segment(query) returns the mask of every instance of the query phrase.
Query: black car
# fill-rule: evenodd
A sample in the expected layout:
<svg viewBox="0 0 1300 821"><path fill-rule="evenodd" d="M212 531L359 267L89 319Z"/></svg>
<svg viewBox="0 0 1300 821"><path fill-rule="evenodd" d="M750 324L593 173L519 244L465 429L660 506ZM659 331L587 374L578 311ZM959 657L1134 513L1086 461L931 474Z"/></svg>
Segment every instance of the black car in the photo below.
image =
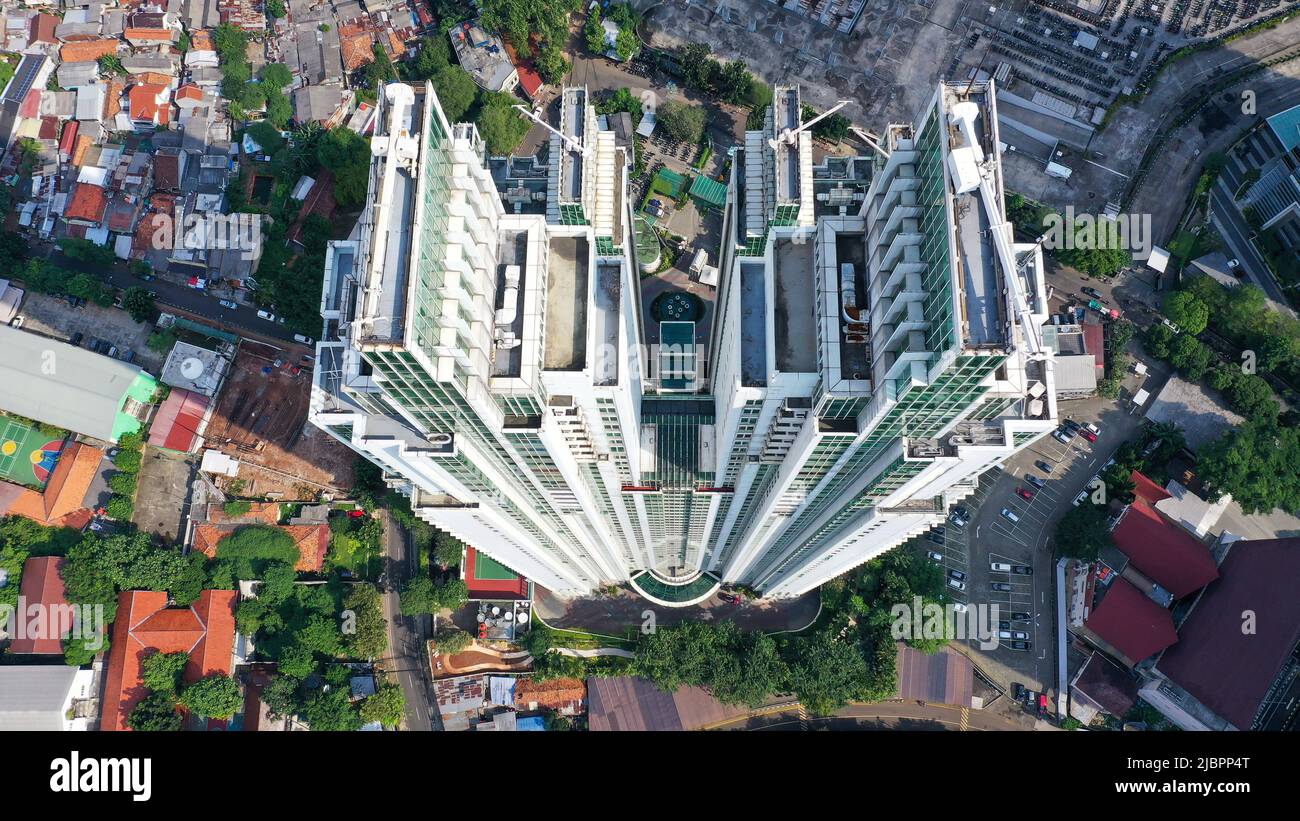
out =
<svg viewBox="0 0 1300 821"><path fill-rule="evenodd" d="M1033 647L1030 642L1022 641L1012 641L1009 646L1014 650L1027 651Z"/></svg>
<svg viewBox="0 0 1300 821"><path fill-rule="evenodd" d="M1063 423L1066 428L1073 432L1078 430L1083 426L1076 421L1072 419L1066 418Z"/></svg>
<svg viewBox="0 0 1300 821"><path fill-rule="evenodd" d="M1014 621L1029 621L1031 618L1031 614L1024 612L1011 612L1008 617Z"/></svg>
<svg viewBox="0 0 1300 821"><path fill-rule="evenodd" d="M1053 469L1051 464L1041 460L1035 461L1034 465L1045 474L1050 475Z"/></svg>
<svg viewBox="0 0 1300 821"><path fill-rule="evenodd" d="M1090 286L1085 286L1081 288L1082 292L1096 299L1102 299L1103 297L1102 293L1096 289Z"/></svg>
<svg viewBox="0 0 1300 821"><path fill-rule="evenodd" d="M1012 696L1015 701L1019 701L1023 700L1026 691L1023 685L1018 682L1012 682Z"/></svg>
<svg viewBox="0 0 1300 821"><path fill-rule="evenodd" d="M949 577L959 581L965 580L966 576L964 572L954 569L950 569L948 572Z"/></svg>
<svg viewBox="0 0 1300 821"><path fill-rule="evenodd" d="M945 544L943 535L932 532L927 534L927 540L936 545L942 546Z"/></svg>
<svg viewBox="0 0 1300 821"><path fill-rule="evenodd" d="M1011 631L1011 621L999 621L998 625L1000 630Z"/></svg>
<svg viewBox="0 0 1300 821"><path fill-rule="evenodd" d="M990 584L992 590L1000 592L1009 592L1013 589L1010 584L999 582L994 582Z"/></svg>
<svg viewBox="0 0 1300 821"><path fill-rule="evenodd" d="M1034 475L1026 474L1025 479L1028 483L1039 489L1043 489L1047 483L1044 480Z"/></svg>
<svg viewBox="0 0 1300 821"><path fill-rule="evenodd" d="M1033 568L1029 566L1019 565L1012 565L1012 571L1014 574L1025 575L1032 575L1033 571Z"/></svg>
<svg viewBox="0 0 1300 821"><path fill-rule="evenodd" d="M84 337L83 332L76 332L70 340L70 344L74 346L79 346Z"/></svg>

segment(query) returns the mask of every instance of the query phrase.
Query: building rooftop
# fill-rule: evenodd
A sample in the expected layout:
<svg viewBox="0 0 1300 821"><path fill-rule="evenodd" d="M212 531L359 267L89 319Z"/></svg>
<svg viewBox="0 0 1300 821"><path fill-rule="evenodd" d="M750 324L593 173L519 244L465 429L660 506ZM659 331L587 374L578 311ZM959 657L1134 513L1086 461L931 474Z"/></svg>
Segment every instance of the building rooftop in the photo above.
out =
<svg viewBox="0 0 1300 821"><path fill-rule="evenodd" d="M1174 422L1182 428L1187 446L1195 451L1217 438L1230 429L1239 427L1245 421L1243 417L1228 408L1221 398L1205 386L1187 381L1177 374L1173 374L1147 408L1146 417L1153 422Z"/></svg>
<svg viewBox="0 0 1300 821"><path fill-rule="evenodd" d="M449 33L458 61L479 86L489 91L503 91L513 85L512 80L518 76L506 52L500 37L488 34L476 24L465 23L458 27L453 27Z"/></svg>
<svg viewBox="0 0 1300 821"><path fill-rule="evenodd" d="M740 334L741 380L744 386L760 387L766 385L768 373L767 354L767 316L766 267L758 262L741 261L740 266L740 301L741 305Z"/></svg>
<svg viewBox="0 0 1300 821"><path fill-rule="evenodd" d="M146 401L128 395L142 373L140 367L94 353L86 349L0 325L0 348L6 355L0 359L0 409L106 441L115 441L122 431L118 418L128 403ZM57 358L58 367L51 374L44 364Z"/></svg>
<svg viewBox="0 0 1300 821"><path fill-rule="evenodd" d="M1124 578L1117 578L1112 582L1102 601L1087 618L1085 625L1123 655L1129 662L1136 664L1177 642L1178 638L1171 612L1158 604Z"/></svg>
<svg viewBox="0 0 1300 821"><path fill-rule="evenodd" d="M522 343L510 348L494 346L492 376L519 377L522 371L526 292L537 272L529 270L527 256L529 235L528 231L504 229L500 233L494 309L505 312L512 317L511 322L497 325L497 331L506 331ZM511 266L517 266L519 279L512 289L508 287L506 273ZM505 302L508 293L515 297L510 305Z"/></svg>
<svg viewBox="0 0 1300 821"><path fill-rule="evenodd" d="M165 384L211 397L215 395L230 363L230 359L219 352L178 340L166 359L161 374L161 381Z"/></svg>
<svg viewBox="0 0 1300 821"><path fill-rule="evenodd" d="M587 314L588 305L590 244L584 236L571 237L552 237L549 244L550 259L546 297L545 332L543 366L547 370L581 370L586 366Z"/></svg>
<svg viewBox="0 0 1300 821"><path fill-rule="evenodd" d="M787 373L807 373L817 370L816 333L814 306L816 295L814 276L814 246L812 242L778 239L775 244L774 299L775 304L774 325L776 370Z"/></svg>
<svg viewBox="0 0 1300 821"><path fill-rule="evenodd" d="M594 352L595 385L612 385L617 383L619 375L621 352L619 344L619 327L622 286L621 282L622 266L616 262L601 261L597 263L596 281L593 295L594 309L591 318L593 329L593 337L596 348Z"/></svg>
<svg viewBox="0 0 1300 821"><path fill-rule="evenodd" d="M1166 521L1144 501L1137 499L1125 511L1112 533L1115 543L1129 558L1134 567L1178 598L1189 595L1218 577L1218 570L1208 548L1181 528Z"/></svg>
<svg viewBox="0 0 1300 821"><path fill-rule="evenodd" d="M77 668L62 664L44 665L0 665L0 731L60 731L64 729L64 708L78 672Z"/></svg>
<svg viewBox="0 0 1300 821"><path fill-rule="evenodd" d="M1295 580L1300 577L1300 537L1253 541L1238 541L1232 545L1220 568L1220 578L1209 585L1180 626L1180 641L1157 661L1157 669L1240 730L1250 730L1263 707L1271 685L1300 642L1300 598L1295 591ZM1242 630L1242 613L1254 612L1256 631L1248 634Z"/></svg>

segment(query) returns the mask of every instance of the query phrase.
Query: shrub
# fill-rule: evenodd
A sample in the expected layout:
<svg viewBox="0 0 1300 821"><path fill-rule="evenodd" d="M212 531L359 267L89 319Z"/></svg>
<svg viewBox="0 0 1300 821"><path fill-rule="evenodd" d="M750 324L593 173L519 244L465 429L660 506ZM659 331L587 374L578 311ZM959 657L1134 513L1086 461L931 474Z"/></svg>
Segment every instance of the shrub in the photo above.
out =
<svg viewBox="0 0 1300 821"><path fill-rule="evenodd" d="M129 521L134 513L134 506L132 500L128 497L120 495L114 495L110 499L106 506L106 512L110 518L121 521Z"/></svg>

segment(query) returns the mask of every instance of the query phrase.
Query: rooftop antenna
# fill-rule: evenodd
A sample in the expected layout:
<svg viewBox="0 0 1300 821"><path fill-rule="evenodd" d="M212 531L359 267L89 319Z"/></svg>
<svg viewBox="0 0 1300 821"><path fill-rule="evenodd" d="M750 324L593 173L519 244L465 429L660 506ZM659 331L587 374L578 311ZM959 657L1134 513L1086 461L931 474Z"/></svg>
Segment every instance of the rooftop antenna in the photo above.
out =
<svg viewBox="0 0 1300 821"><path fill-rule="evenodd" d="M791 146L796 145L798 135L819 121L833 114L848 104L851 100L840 100L832 107L808 121L803 123L797 128L792 130L788 128L784 129L777 138L769 140L771 147L775 150L783 143Z"/></svg>
<svg viewBox="0 0 1300 821"><path fill-rule="evenodd" d="M541 118L532 110L521 104L512 106L522 114L536 123L540 124L552 133L560 137L569 151L579 154L588 155L592 154L592 149L584 145L574 138L559 131Z"/></svg>

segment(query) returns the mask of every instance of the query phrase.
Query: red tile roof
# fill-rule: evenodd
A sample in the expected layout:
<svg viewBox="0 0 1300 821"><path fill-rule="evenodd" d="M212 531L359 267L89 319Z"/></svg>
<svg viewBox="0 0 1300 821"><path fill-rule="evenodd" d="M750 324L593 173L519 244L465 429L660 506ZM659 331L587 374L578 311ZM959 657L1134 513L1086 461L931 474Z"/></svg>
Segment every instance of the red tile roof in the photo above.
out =
<svg viewBox="0 0 1300 821"><path fill-rule="evenodd" d="M1134 469L1129 477L1135 484L1134 493L1136 497L1152 507L1164 499L1172 498L1171 494L1152 480Z"/></svg>
<svg viewBox="0 0 1300 821"><path fill-rule="evenodd" d="M1085 322L1082 326L1082 330L1086 352L1094 355L1096 368L1100 377L1104 372L1104 363L1105 359L1103 326L1099 323L1091 322Z"/></svg>
<svg viewBox="0 0 1300 821"><path fill-rule="evenodd" d="M540 681L521 677L516 683L515 694L515 707L519 710L550 709L573 713L581 713L586 697L586 684L582 679L563 678Z"/></svg>
<svg viewBox="0 0 1300 821"><path fill-rule="evenodd" d="M168 593L149 591L125 591L120 594L106 678L101 729L105 731L127 730L127 717L148 692L141 680L141 665L144 658L154 652L186 652L190 658L183 672L183 681L192 682L210 673L217 672L229 675L232 669L235 628L234 616L238 593L230 590L204 590L196 604L186 608L167 608Z"/></svg>
<svg viewBox="0 0 1300 821"><path fill-rule="evenodd" d="M57 27L61 22L60 18L50 14L38 13L31 18L30 31L30 39L32 43L45 43L52 44L57 43L58 39L55 32Z"/></svg>
<svg viewBox="0 0 1300 821"><path fill-rule="evenodd" d="M1174 644L1179 640L1170 611L1162 607L1125 579L1116 578L1101 603L1086 620L1085 625L1135 664Z"/></svg>
<svg viewBox="0 0 1300 821"><path fill-rule="evenodd" d="M150 84L140 84L132 87L129 93L130 114L133 121L153 123L157 125L165 125L170 122L170 111L169 90L166 86Z"/></svg>
<svg viewBox="0 0 1300 821"><path fill-rule="evenodd" d="M169 42L173 39L171 30L163 28L133 28L129 27L125 29L124 36L127 40L137 40Z"/></svg>
<svg viewBox="0 0 1300 821"><path fill-rule="evenodd" d="M69 220L78 219L98 224L103 220L107 204L106 190L101 187L88 183L78 183L64 211L64 217Z"/></svg>
<svg viewBox="0 0 1300 821"><path fill-rule="evenodd" d="M1207 588L1181 625L1180 642L1162 656L1157 665L1158 670L1240 730L1250 730L1257 711L1300 638L1300 595L1296 595L1296 580L1300 578L1300 537L1282 539L1238 541L1231 547L1221 567L1221 577ZM1255 632L1248 634L1242 632L1242 613L1255 612Z"/></svg>
<svg viewBox="0 0 1300 821"><path fill-rule="evenodd" d="M15 654L63 654L61 638L71 630L72 624L66 620L68 604L65 593L65 586L60 574L65 560L60 557L29 558L24 564L20 594L27 608L37 604L40 608L42 624L36 636L23 636L12 640L9 651ZM33 623L29 620L25 623L31 628Z"/></svg>
<svg viewBox="0 0 1300 821"><path fill-rule="evenodd" d="M342 61L346 70L351 71L373 62L375 58L373 48L374 41L370 32L357 25L344 25L339 28L340 45Z"/></svg>
<svg viewBox="0 0 1300 821"><path fill-rule="evenodd" d="M211 558L218 554L219 543L237 529L249 525L261 525L273 527L284 532L295 542L299 552L299 559L294 568L300 572L318 573L322 570L329 544L330 532L327 524L303 525L279 525L280 512L278 503L252 503L250 511L242 516L231 517L224 513L222 507L214 504L208 506L208 521L194 527L193 547Z"/></svg>
<svg viewBox="0 0 1300 821"><path fill-rule="evenodd" d="M187 84L182 86L176 91L175 98L178 102L185 100L202 101L203 97L203 92L198 86L191 84Z"/></svg>
<svg viewBox="0 0 1300 821"><path fill-rule="evenodd" d="M1207 547L1180 527L1164 520L1159 514L1139 497L1123 514L1113 533L1114 542L1129 558L1133 567L1169 591L1177 598L1181 598L1203 587L1219 575L1214 560Z"/></svg>

